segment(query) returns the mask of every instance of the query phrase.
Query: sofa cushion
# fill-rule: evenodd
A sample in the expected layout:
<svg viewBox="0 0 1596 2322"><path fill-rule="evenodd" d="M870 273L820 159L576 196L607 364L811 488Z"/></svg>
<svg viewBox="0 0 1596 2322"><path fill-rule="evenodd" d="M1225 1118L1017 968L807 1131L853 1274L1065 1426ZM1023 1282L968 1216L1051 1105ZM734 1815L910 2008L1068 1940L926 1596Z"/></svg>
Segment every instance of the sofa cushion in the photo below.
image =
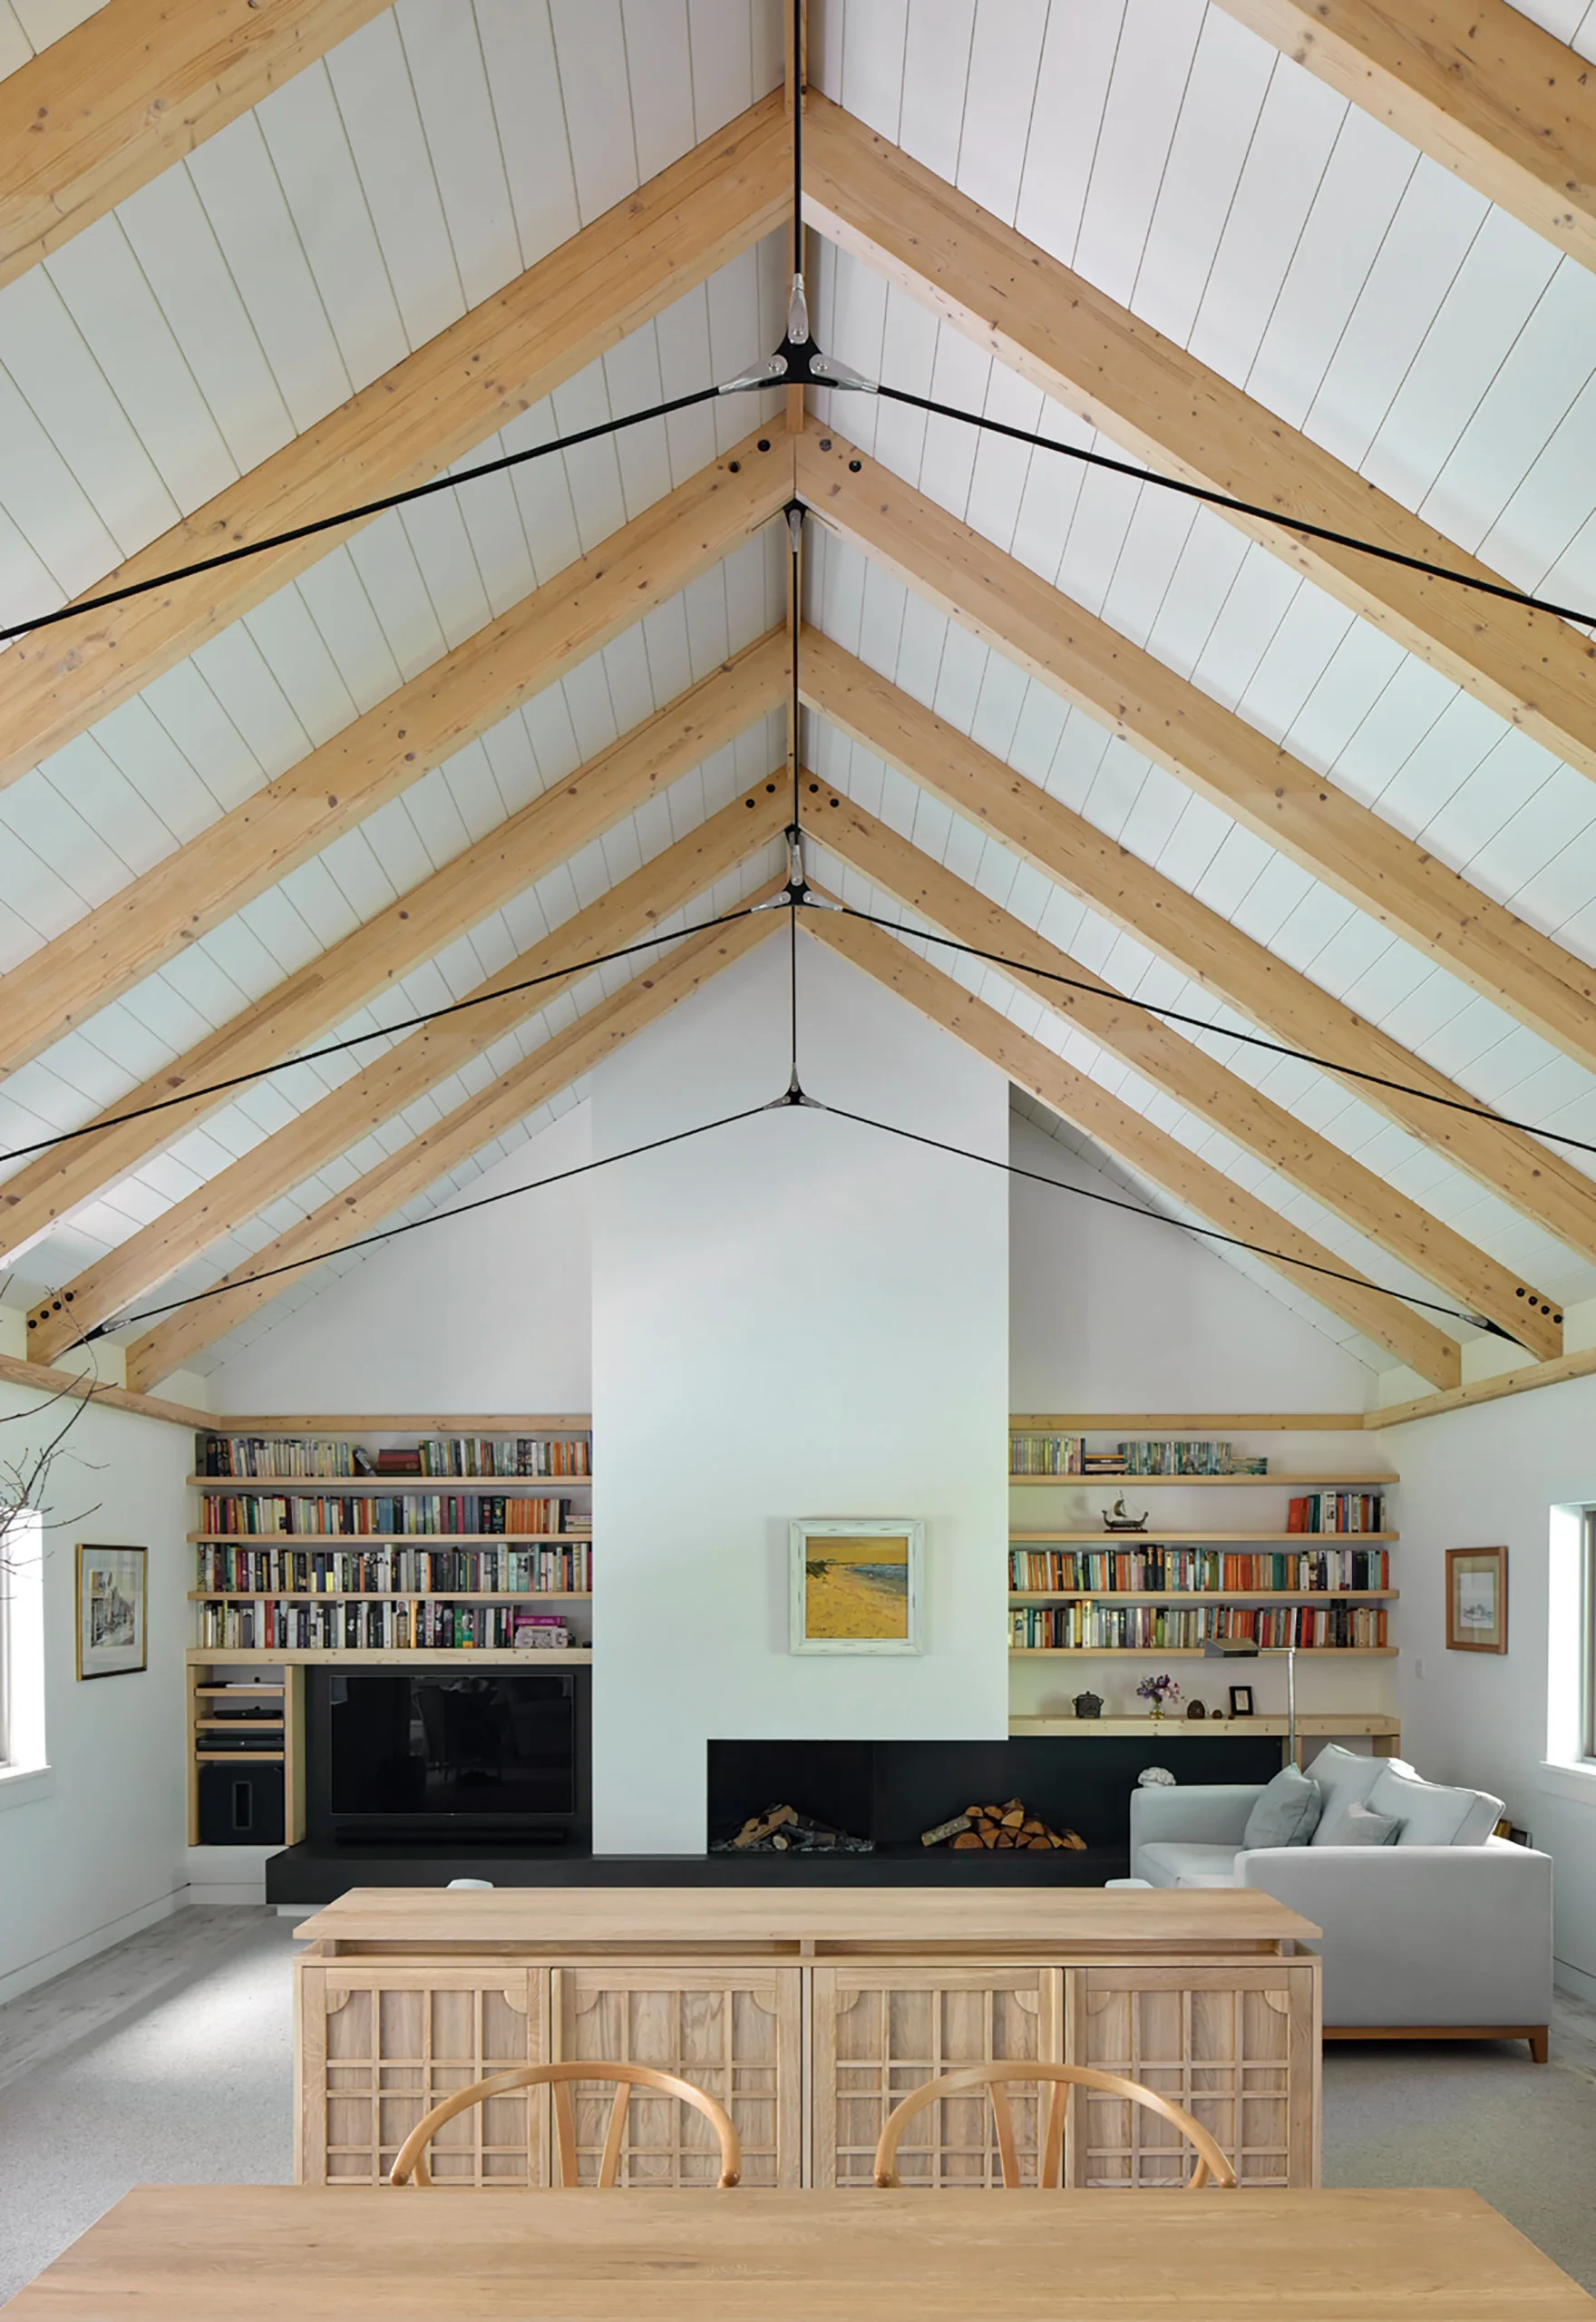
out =
<svg viewBox="0 0 1596 2322"><path fill-rule="evenodd" d="M1233 1845L1158 1839L1140 1847L1138 1859L1143 1875L1155 1888L1232 1887L1240 1884L1235 1869L1238 1850Z"/></svg>
<svg viewBox="0 0 1596 2322"><path fill-rule="evenodd" d="M1402 1824L1396 1843L1402 1847L1423 1846L1483 1845L1503 1812L1504 1801L1484 1793L1432 1784L1386 1768L1366 1800L1372 1811L1396 1819Z"/></svg>
<svg viewBox="0 0 1596 2322"><path fill-rule="evenodd" d="M1331 1825L1328 1836L1324 1835L1323 1820L1312 1843L1337 1846L1380 1846L1396 1844L1402 1826L1396 1819L1376 1812L1355 1800L1346 1805Z"/></svg>
<svg viewBox="0 0 1596 2322"><path fill-rule="evenodd" d="M1307 1845L1320 1817L1321 1795L1318 1782L1293 1765L1286 1765L1265 1787L1248 1816L1241 1844L1244 1849Z"/></svg>
<svg viewBox="0 0 1596 2322"><path fill-rule="evenodd" d="M1369 1794L1384 1770L1395 1763L1410 1771L1403 1763L1358 1753L1331 1742L1315 1755L1307 1770L1321 1791L1321 1815L1309 1843L1319 1846L1328 1843L1327 1831L1348 1803L1367 1803Z"/></svg>

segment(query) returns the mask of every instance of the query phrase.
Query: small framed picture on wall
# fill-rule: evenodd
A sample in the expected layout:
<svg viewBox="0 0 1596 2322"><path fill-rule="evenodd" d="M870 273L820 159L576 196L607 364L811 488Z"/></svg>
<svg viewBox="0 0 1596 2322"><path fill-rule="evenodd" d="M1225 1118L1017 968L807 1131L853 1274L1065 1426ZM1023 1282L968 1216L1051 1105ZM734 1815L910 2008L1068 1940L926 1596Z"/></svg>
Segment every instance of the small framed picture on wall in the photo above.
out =
<svg viewBox="0 0 1596 2322"><path fill-rule="evenodd" d="M1507 1652L1507 1548L1448 1549L1446 1553L1446 1648L1502 1654Z"/></svg>
<svg viewBox="0 0 1596 2322"><path fill-rule="evenodd" d="M1231 1686L1229 1690L1229 1713L1233 1718L1251 1718L1254 1712L1252 1686L1244 1684Z"/></svg>
<svg viewBox="0 0 1596 2322"><path fill-rule="evenodd" d="M147 1551L144 1547L79 1545L77 1550L77 1677L82 1680L141 1672L147 1667L146 1603Z"/></svg>
<svg viewBox="0 0 1596 2322"><path fill-rule="evenodd" d="M924 1524L917 1519L794 1520L790 1526L790 1650L795 1654L917 1654L920 1652Z"/></svg>

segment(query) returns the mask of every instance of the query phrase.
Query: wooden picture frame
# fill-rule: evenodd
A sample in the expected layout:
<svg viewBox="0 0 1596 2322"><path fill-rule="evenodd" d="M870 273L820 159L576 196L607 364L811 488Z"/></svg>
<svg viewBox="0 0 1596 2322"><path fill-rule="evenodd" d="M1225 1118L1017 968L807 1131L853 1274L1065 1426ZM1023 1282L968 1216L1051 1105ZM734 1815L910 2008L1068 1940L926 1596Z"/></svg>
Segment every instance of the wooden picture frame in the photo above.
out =
<svg viewBox="0 0 1596 2322"><path fill-rule="evenodd" d="M924 1526L920 1519L794 1519L790 1525L790 1651L794 1654L919 1654L921 1651Z"/></svg>
<svg viewBox="0 0 1596 2322"><path fill-rule="evenodd" d="M1229 1687L1229 1715L1234 1719L1251 1718L1254 1714L1253 1690L1251 1684L1241 1684Z"/></svg>
<svg viewBox="0 0 1596 2322"><path fill-rule="evenodd" d="M147 1667L147 1551L146 1547L78 1544L76 1550L76 1674L79 1682L144 1671Z"/></svg>
<svg viewBox="0 0 1596 2322"><path fill-rule="evenodd" d="M1452 1650L1503 1654L1507 1653L1507 1547L1446 1550L1446 1648Z"/></svg>

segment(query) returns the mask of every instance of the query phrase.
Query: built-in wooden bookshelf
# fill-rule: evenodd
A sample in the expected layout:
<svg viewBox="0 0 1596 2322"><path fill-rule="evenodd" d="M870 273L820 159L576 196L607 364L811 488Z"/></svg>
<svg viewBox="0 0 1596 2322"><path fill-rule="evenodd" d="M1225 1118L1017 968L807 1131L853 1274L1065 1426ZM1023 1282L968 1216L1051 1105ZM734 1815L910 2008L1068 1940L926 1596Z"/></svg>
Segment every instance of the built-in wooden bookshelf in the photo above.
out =
<svg viewBox="0 0 1596 2322"><path fill-rule="evenodd" d="M303 1838L305 1671L310 1666L400 1667L421 1664L589 1665L593 1651L583 1633L564 1649L479 1642L339 1644L257 1641L264 1628L287 1628L299 1609L334 1618L415 1624L423 1608L457 1608L474 1626L526 1614L543 1626L585 1618L591 1603L590 1426L582 1415L543 1417L491 1414L453 1420L435 1415L332 1420L311 1416L223 1423L198 1436L190 1488L201 1495L199 1526L186 1536L197 1556L197 1586L188 1592L200 1629L187 1654L190 1844L198 1844L200 1772L209 1764L283 1765L287 1842ZM465 1585L404 1586L431 1557L459 1557ZM471 1516L502 1518L496 1529L426 1529L445 1508L469 1502ZM409 1528L365 1530L363 1511L374 1498L390 1501ZM530 1584L557 1558L589 1585L567 1587ZM206 1634L239 1619L251 1607L248 1643ZM400 1569L390 1586L370 1586L370 1566L384 1559ZM272 1519L309 1513L321 1528L279 1531ZM261 1586L205 1585L246 1571L261 1574ZM516 1530L514 1516L527 1503L540 1503L538 1524ZM499 1558L518 1559L517 1585ZM289 1585L266 1586L274 1568ZM386 1459L381 1472L354 1472Z"/></svg>
<svg viewBox="0 0 1596 2322"><path fill-rule="evenodd" d="M1151 1489L1273 1490L1294 1503L1288 1529L1275 1530L1244 1524L1145 1531L1084 1525L1074 1507L1060 1524L1016 1526L1009 1531L1012 1659L1203 1658L1209 1644L1253 1647L1261 1654L1369 1659L1396 1657L1387 1635L1387 1609L1400 1595L1390 1584L1385 1549L1400 1537L1385 1521L1385 1493L1399 1480L1388 1471L1269 1471L1254 1455L1238 1459L1228 1441L1182 1439L1179 1423L1153 1420L1111 1447L1092 1450L1086 1432L1015 1421L1010 1433L1010 1487L1121 1498L1133 1505ZM1170 1642L1124 1641L1137 1608L1169 1626ZM1059 1585L1034 1585L1041 1556L1059 1550ZM1069 1569L1091 1562L1109 1563L1117 1586L1092 1586L1087 1574ZM1263 1585L1227 1580L1222 1567L1245 1557ZM1173 1577L1158 1568L1167 1554L1188 1568ZM1285 1641L1291 1633L1333 1641ZM1291 1562L1318 1569L1292 1574ZM1369 1566L1352 1560L1371 1551Z"/></svg>

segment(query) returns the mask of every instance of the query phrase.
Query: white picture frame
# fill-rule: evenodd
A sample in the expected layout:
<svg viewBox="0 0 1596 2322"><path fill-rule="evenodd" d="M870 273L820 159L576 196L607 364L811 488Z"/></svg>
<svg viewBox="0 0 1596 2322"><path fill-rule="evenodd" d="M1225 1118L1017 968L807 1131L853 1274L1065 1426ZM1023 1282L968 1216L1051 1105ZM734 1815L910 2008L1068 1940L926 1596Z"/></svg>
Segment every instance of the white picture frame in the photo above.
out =
<svg viewBox="0 0 1596 2322"><path fill-rule="evenodd" d="M922 1652L924 1524L920 1519L884 1518L793 1519L790 1525L790 1651L796 1654L917 1654Z"/></svg>

